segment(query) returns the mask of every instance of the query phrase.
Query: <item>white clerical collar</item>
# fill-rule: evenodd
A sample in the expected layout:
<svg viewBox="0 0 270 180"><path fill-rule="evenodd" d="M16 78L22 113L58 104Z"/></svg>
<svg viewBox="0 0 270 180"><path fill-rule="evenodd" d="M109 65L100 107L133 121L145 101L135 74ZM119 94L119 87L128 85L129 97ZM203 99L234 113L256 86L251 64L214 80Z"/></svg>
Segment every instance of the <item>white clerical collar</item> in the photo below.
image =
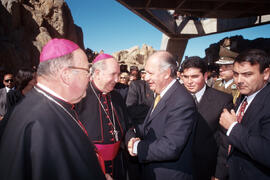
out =
<svg viewBox="0 0 270 180"><path fill-rule="evenodd" d="M232 83L233 83L234 80L232 79L228 81L226 81L228 82L224 81L224 85L225 89Z"/></svg>
<svg viewBox="0 0 270 180"><path fill-rule="evenodd" d="M204 85L202 89L196 93L195 94L197 100L199 103L206 89L206 85Z"/></svg>
<svg viewBox="0 0 270 180"><path fill-rule="evenodd" d="M168 90L176 81L176 79L173 79L167 86L160 94L161 99L163 96Z"/></svg>
<svg viewBox="0 0 270 180"><path fill-rule="evenodd" d="M56 93L52 90L44 85L38 82L37 85L39 87L50 94L66 102L69 102L61 96Z"/></svg>

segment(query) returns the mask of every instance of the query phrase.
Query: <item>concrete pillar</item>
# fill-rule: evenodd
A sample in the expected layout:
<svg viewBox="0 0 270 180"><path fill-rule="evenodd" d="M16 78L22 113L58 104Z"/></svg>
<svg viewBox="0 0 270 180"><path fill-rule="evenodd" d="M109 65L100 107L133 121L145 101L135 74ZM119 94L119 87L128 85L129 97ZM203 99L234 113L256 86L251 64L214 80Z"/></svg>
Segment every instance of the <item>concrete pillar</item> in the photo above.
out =
<svg viewBox="0 0 270 180"><path fill-rule="evenodd" d="M188 39L178 38L170 38L164 34L163 33L161 45L160 49L163 50L169 51L171 53L177 58L179 64L180 64L188 42Z"/></svg>

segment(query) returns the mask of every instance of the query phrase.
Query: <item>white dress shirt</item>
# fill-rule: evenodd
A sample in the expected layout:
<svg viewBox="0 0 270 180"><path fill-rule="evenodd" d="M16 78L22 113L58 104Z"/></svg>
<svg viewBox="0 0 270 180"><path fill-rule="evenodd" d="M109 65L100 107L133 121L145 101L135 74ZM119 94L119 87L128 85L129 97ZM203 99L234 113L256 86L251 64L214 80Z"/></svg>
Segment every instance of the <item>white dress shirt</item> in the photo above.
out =
<svg viewBox="0 0 270 180"><path fill-rule="evenodd" d="M206 85L204 85L204 86L201 90L194 94L195 95L198 102L199 103L206 89Z"/></svg>
<svg viewBox="0 0 270 180"><path fill-rule="evenodd" d="M252 102L255 97L265 86L264 87L257 91L251 95L244 98L238 108L236 112L237 117L241 106L245 99L247 99L247 104L245 108L244 113L245 113L249 106ZM237 122L233 122L228 129L226 133L227 136L229 136L231 131L232 131L233 127L239 122L235 121Z"/></svg>

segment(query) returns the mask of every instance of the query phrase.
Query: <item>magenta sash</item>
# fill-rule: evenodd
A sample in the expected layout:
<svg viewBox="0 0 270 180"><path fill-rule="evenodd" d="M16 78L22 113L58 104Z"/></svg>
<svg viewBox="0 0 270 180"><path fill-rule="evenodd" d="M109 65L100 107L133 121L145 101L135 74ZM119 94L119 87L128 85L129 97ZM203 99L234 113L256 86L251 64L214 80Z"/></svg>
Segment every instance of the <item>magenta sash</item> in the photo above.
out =
<svg viewBox="0 0 270 180"><path fill-rule="evenodd" d="M120 145L120 141L117 142L113 144L95 144L95 145L105 161L113 160L116 156L118 152Z"/></svg>

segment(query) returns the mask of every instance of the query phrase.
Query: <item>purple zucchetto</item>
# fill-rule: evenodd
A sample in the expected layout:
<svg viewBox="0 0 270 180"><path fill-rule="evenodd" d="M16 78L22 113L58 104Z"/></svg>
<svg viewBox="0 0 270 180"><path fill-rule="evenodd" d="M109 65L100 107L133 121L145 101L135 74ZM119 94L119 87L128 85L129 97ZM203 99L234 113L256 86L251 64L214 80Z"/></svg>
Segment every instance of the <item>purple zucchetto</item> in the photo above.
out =
<svg viewBox="0 0 270 180"><path fill-rule="evenodd" d="M114 57L108 54L101 53L103 54L99 54L93 61L92 64L93 64L99 61L106 59L114 58Z"/></svg>
<svg viewBox="0 0 270 180"><path fill-rule="evenodd" d="M40 55L40 62L42 62L56 58L69 54L76 50L80 48L78 45L71 41L66 39L61 39L53 38L55 39L51 39L43 48Z"/></svg>

